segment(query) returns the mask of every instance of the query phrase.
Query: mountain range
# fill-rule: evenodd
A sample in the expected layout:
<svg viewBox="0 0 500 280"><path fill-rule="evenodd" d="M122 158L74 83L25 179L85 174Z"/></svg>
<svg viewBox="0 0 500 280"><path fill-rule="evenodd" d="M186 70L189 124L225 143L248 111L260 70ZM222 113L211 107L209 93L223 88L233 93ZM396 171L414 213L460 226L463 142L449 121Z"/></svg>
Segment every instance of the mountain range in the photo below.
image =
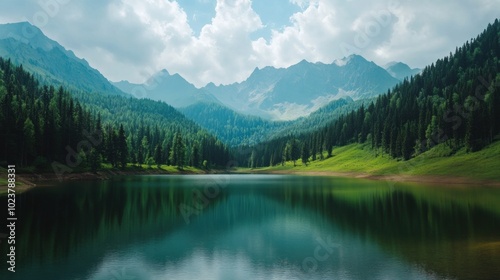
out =
<svg viewBox="0 0 500 280"><path fill-rule="evenodd" d="M211 93L227 106L243 113L260 115L275 120L291 120L308 115L332 101L345 97L349 97L355 100L374 97L386 91L400 81L391 76L386 70L372 62L368 61L359 55L352 55L341 60L337 60L330 64L308 62L304 60L287 68L266 67L262 69L255 69L248 79L243 82L224 86L217 86L209 83L204 89Z"/></svg>
<svg viewBox="0 0 500 280"><path fill-rule="evenodd" d="M0 58L1 74L0 98L6 110L2 116L6 135L18 135L2 145L9 158L15 159L17 154L24 153L19 160L25 164L34 163L40 153L45 161L64 155L63 147L58 151L51 146L64 147L65 142L77 144L83 127L103 127L107 134L107 148L100 152L112 166L116 166L116 155L123 155L120 166L125 167L127 162L178 165L189 159L191 166L223 166L237 153L236 160L254 167L283 164L288 160L297 161L301 152L304 165L318 155L332 157L332 148L356 143L366 144L396 159L410 160L441 145L445 155L478 151L498 140L500 100L493 87L500 82L498 57L500 52L498 45L500 25L497 20L479 36L421 71L398 62L388 64L383 68L355 54L328 64L302 61L287 68L264 67L255 69L245 81L227 85L209 84L202 88L196 88L178 74L171 74L166 70L161 71L142 84L134 84L124 81L114 85L82 59L47 37L38 29L26 23L0 25ZM38 154L30 153L21 140L29 134ZM455 109L465 106L475 109L459 118ZM44 87L57 84L64 85L68 91ZM26 36L27 28L33 32ZM409 75L415 75L412 79L406 80ZM38 77L43 79L39 87Z"/></svg>
<svg viewBox="0 0 500 280"><path fill-rule="evenodd" d="M163 101L176 108L182 108L184 114L231 145L257 143L277 132L293 127L302 131L305 123L309 128L330 122L348 109L354 109L362 103L353 101L368 100L383 93L406 77L418 73L420 69L411 69L408 65L398 62L387 65L385 69L357 55L352 55L328 64L322 63L312 63L304 60L287 68L265 67L261 69L256 68L248 78L244 81L227 85L217 85L210 83L202 88L197 88L177 73L173 74L164 69L152 76L144 84L137 84L124 81L113 83L109 81L97 70L93 68L83 59L79 58L71 51L66 49L57 42L45 36L41 30L26 22L0 25L0 56L11 59L13 63L22 65L44 83L52 85L63 85L68 88L77 91L127 96ZM269 133L263 134L258 130L249 128L257 123L259 128L265 128ZM273 122L295 120L294 122Z"/></svg>
<svg viewBox="0 0 500 280"><path fill-rule="evenodd" d="M147 98L155 100L164 101L173 107L180 108L189 106L199 102L219 103L219 100L209 93L202 89L199 89L187 81L177 73L172 75L168 71L164 69L150 77L144 84L135 84L124 80L119 82L113 83L117 88L138 98Z"/></svg>
<svg viewBox="0 0 500 280"><path fill-rule="evenodd" d="M329 64L308 62L304 60L287 68L265 67L261 69L256 68L248 78L243 82L226 85L217 85L210 83L204 87L199 89L187 81L178 74L171 75L167 70L163 70L154 75L143 84L134 84L124 80L113 84L121 90L137 97L144 97L164 101L177 108L186 107L201 102L210 102L219 103L243 114L253 115L272 120L291 120L306 116L324 106L331 101L346 97L356 100L374 97L386 91L406 77L417 74L420 70L411 68L402 62L391 64L385 69L369 61L358 55L352 55Z"/></svg>

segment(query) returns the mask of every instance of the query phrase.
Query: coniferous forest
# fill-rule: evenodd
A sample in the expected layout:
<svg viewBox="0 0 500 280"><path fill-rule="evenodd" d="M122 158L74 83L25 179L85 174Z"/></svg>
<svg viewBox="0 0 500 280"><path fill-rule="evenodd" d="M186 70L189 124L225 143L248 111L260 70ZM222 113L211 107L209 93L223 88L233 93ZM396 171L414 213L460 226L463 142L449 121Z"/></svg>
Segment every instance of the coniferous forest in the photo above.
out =
<svg viewBox="0 0 500 280"><path fill-rule="evenodd" d="M40 84L33 75L24 70L22 66L15 66L10 61L0 58L0 120L2 135L0 139L0 146L2 150L0 161L4 161L21 166L33 166L44 171L49 167L60 173L68 172L74 168L98 170L104 162L114 167L124 168L128 163L154 165L166 164L176 166L215 167L224 166L229 160L230 155L229 150L224 144L189 120L166 103L117 96L78 92L71 94L62 87L56 88L52 86Z"/></svg>
<svg viewBox="0 0 500 280"><path fill-rule="evenodd" d="M117 95L68 90L39 82L35 75L24 70L22 66L13 65L10 60L0 59L0 120L2 135L0 142L2 161L43 169L71 170L76 167L95 171L105 164L119 168L132 164L185 166L222 168L234 159L241 166L258 167L271 166L301 159L303 163L331 156L334 147L355 143L368 143L372 149L406 161L444 142L453 152L463 148L470 152L478 151L493 141L500 130L500 98L497 91L500 86L500 25L497 19L481 34L445 57L428 66L419 74L405 80L372 101L361 102L359 108L342 114L336 111L329 117L326 109L320 110L309 118L288 124L271 124L255 117L242 117L233 112L232 125L241 123L243 127L214 133L222 135L222 142L166 103ZM185 110L187 114L209 123L218 120L216 115L212 121L202 117L210 112L225 114L231 111L214 104L213 108L193 106ZM271 139L251 146L230 147L248 138L254 143L270 137L251 139L257 130L275 132ZM323 127L310 131L318 126L311 122L318 113L322 119L336 119ZM296 129L303 122L309 129ZM345 104L345 99L335 103Z"/></svg>
<svg viewBox="0 0 500 280"><path fill-rule="evenodd" d="M428 66L419 74L403 81L368 105L347 113L323 128L311 133L283 137L250 147L241 148L240 159L247 162L249 166L254 167L282 164L288 160L295 161L303 156L306 163L309 153L313 160L323 157L323 150L331 157L334 146L341 146L352 143L369 143L373 149L378 149L392 157L407 160L422 153L438 144L444 143L454 151L464 147L470 152L478 151L493 141L495 137L500 131L500 71L500 25L497 19L493 24L489 24L486 30L476 38L469 41L445 57Z"/></svg>
<svg viewBox="0 0 500 280"><path fill-rule="evenodd" d="M500 1L433 1L423 4L412 1L274 1L257 0L177 1L44 1L0 1L0 207L0 219L5 223L0 230L1 279L320 279L498 279L500 274L500 34Z"/></svg>

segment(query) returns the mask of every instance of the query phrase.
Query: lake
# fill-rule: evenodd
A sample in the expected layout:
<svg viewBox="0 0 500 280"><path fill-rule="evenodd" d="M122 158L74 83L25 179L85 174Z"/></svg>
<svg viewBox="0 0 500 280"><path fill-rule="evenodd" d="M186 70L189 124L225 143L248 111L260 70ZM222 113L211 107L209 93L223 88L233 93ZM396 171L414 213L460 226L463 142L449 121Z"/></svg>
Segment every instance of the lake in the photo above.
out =
<svg viewBox="0 0 500 280"><path fill-rule="evenodd" d="M108 280L143 279L494 279L500 276L500 189L479 186L438 186L328 177L268 175L159 175L119 177L108 181L63 183L52 187L38 187L17 195L16 260L16 273L8 272L6 263L7 241L3 238L0 244L2 255L0 279L104 279ZM0 218L5 221L7 211L1 210ZM0 205L6 205L6 196L1 196Z"/></svg>

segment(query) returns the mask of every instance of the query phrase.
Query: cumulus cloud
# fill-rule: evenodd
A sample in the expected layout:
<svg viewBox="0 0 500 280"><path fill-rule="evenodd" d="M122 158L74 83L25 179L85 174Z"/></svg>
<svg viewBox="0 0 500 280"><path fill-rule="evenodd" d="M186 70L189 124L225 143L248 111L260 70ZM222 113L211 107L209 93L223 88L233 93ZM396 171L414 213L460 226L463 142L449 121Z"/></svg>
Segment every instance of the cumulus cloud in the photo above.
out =
<svg viewBox="0 0 500 280"><path fill-rule="evenodd" d="M272 38L268 41L261 38L253 42L255 52L261 56L263 64L285 67L304 58L311 61L331 62L335 59L354 53L360 54L381 65L391 61L404 61L415 67L422 67L447 54L484 29L488 23L494 21L500 6L500 2L489 0L434 1L428 0L419 1L401 0L377 1L306 0L289 0L293 3L303 8L303 10L291 16L291 24L282 31L274 31Z"/></svg>
<svg viewBox="0 0 500 280"><path fill-rule="evenodd" d="M262 58L261 62L268 61L274 66L285 67L304 59L311 61L327 60L330 59L328 53L331 53L325 48L329 48L336 36L340 31L336 18L337 11L327 3L312 3L303 11L292 15L291 18L292 25L287 27L282 31L273 31L271 40L268 42L262 38L256 40L253 44L254 51Z"/></svg>
<svg viewBox="0 0 500 280"><path fill-rule="evenodd" d="M277 27L266 26L253 8L251 0L216 0L214 17L199 31L194 32L189 23L189 18L182 6L188 4L171 0L112 0L108 1L92 0L5 0L0 2L0 18L2 22L28 20L41 28L47 35L82 57L112 80L127 79L134 82L142 82L164 67L172 73L178 73L197 86L202 86L209 82L225 84L243 80L257 67L271 66L286 67L303 59L328 63L352 53L358 53L379 64L391 61L404 61L415 67L422 67L445 55L481 31L498 16L494 13L500 9L500 1L490 0L432 1L388 0L375 1L363 0L354 1L334 0L280 0L300 7L299 11L290 15L289 25ZM270 38L253 38L262 30L270 31Z"/></svg>
<svg viewBox="0 0 500 280"><path fill-rule="evenodd" d="M255 64L252 60L251 54L252 50L251 40L249 34L262 27L262 23L259 17L252 9L250 0L217 0L216 10L216 14L211 23L204 26L201 31L199 37L191 37L189 44L176 45L171 49L168 48L163 52L161 61L170 61L172 71L182 73L189 80L194 82L198 85L205 84L211 81L219 83L228 83L246 78L249 65Z"/></svg>

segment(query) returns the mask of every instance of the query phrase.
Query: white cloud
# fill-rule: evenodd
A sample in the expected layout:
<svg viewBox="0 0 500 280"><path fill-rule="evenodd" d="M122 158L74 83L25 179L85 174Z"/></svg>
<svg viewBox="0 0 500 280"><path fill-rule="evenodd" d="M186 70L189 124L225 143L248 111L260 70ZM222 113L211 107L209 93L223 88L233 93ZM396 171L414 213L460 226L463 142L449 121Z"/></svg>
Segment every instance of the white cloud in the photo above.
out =
<svg viewBox="0 0 500 280"><path fill-rule="evenodd" d="M272 66L285 67L304 59L311 61L333 61L334 57L330 49L338 36L342 32L338 20L338 12L329 2L312 2L304 11L297 13L291 16L292 25L285 28L282 32L274 31L271 40L268 42L261 38L253 43L253 47L256 53L262 57L262 67L271 61Z"/></svg>
<svg viewBox="0 0 500 280"><path fill-rule="evenodd" d="M264 26L259 16L252 8L251 0L217 0L214 18L195 35L183 7L173 0L113 0L109 1L91 0L5 0L0 3L0 20L5 21L15 21L28 20L36 24L49 36L88 61L111 80L127 79L136 82L143 82L156 71L166 67L171 73L177 72L199 87L209 82L228 83L244 80L254 68L267 66L286 67L303 59L329 63L352 52L356 52L380 64L394 60L408 62L411 66L422 67L445 55L484 29L488 23L494 20L500 7L500 2L495 0L423 1L398 0L376 1L363 0L355 1L331 0L283 0L301 7L300 11L290 16L290 25L272 30L270 39L253 38L252 34L271 27Z"/></svg>
<svg viewBox="0 0 500 280"><path fill-rule="evenodd" d="M304 58L310 61L321 61L327 63L355 52L381 65L393 60L407 62L416 67L422 67L449 53L468 39L482 31L497 16L496 11L500 10L500 2L489 0L436 1L426 0L417 2L407 0L375 1L289 0L293 3L305 8L291 17L292 25L279 32L275 31L270 41L266 41L262 38L253 42L255 52L260 55L262 64L285 67Z"/></svg>
<svg viewBox="0 0 500 280"><path fill-rule="evenodd" d="M312 0L289 0L289 2L298 6L301 8L306 8Z"/></svg>
<svg viewBox="0 0 500 280"><path fill-rule="evenodd" d="M245 78L253 68L248 68L252 63L251 58L252 46L249 34L263 27L259 17L251 8L251 1L247 0L218 0L216 7L216 14L211 23L204 26L201 31L199 37L192 37L188 44L177 45L174 52L167 48L162 54L160 61L170 61L170 69L175 72L178 72L189 80L194 82L198 85L203 85L211 81L219 83L228 83Z"/></svg>

